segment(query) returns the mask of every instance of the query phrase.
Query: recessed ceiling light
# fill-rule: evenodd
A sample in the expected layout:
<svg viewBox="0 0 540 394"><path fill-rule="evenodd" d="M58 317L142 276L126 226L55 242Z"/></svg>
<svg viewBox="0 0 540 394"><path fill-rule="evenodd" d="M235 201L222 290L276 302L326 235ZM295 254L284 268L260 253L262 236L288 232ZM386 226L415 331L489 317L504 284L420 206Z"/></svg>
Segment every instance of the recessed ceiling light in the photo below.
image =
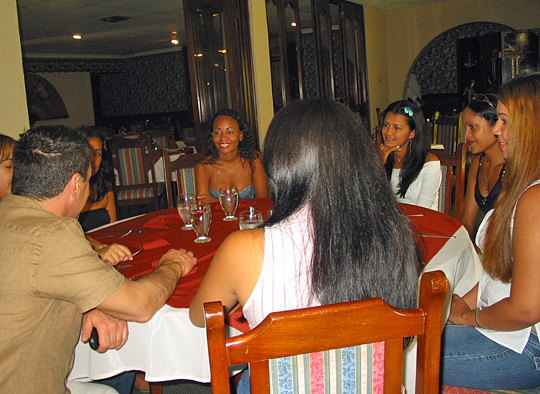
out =
<svg viewBox="0 0 540 394"><path fill-rule="evenodd" d="M82 39L82 35L78 34L74 34L72 37L77 40L78 40Z"/></svg>
<svg viewBox="0 0 540 394"><path fill-rule="evenodd" d="M175 45L178 45L179 43L180 42L176 39L171 39L171 43Z"/></svg>

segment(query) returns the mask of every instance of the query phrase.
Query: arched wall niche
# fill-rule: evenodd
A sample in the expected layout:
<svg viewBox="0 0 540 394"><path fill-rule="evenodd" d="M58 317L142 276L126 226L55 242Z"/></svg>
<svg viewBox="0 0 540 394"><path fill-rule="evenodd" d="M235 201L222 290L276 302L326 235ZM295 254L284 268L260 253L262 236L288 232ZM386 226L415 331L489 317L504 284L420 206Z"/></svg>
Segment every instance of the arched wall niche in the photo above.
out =
<svg viewBox="0 0 540 394"><path fill-rule="evenodd" d="M480 36L505 31L515 30L506 25L488 22L472 22L455 27L440 34L428 43L418 55L409 70L404 89L403 98L407 97L408 88L413 87L415 77L422 96L423 108L426 117L430 117L434 113L433 109L451 112L453 108L458 109L458 101L457 50L456 42L460 39Z"/></svg>

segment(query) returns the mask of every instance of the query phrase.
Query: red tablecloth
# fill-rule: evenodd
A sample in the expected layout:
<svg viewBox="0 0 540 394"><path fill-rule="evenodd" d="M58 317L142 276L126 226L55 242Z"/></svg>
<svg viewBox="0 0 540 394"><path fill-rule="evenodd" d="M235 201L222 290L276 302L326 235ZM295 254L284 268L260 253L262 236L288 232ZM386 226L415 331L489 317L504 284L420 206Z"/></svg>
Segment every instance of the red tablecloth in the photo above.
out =
<svg viewBox="0 0 540 394"><path fill-rule="evenodd" d="M232 232L238 230L238 221L223 222L225 215L218 203L212 204L213 219L209 234L213 241L203 244L197 244L192 241L196 238L194 231L182 230L183 222L175 208L152 213L115 224L105 229L94 231L89 234L94 237L111 236L117 234L111 230L118 230L118 234L122 234L128 230L137 230L141 233L134 232L125 237L118 239L112 237L100 239L101 242L110 244L116 242L128 246L133 252L144 246L145 250L136 256L132 262L124 263L127 267L120 270L127 278L134 278L151 272L156 266L161 256L171 248L182 248L193 251L199 262L190 273L181 279L175 291L166 304L178 308L188 308L191 301L205 274L214 255L222 241ZM408 215L414 230L416 234L426 234L453 235L462 224L446 214L408 204L400 204L404 213ZM447 238L424 238L417 236L427 263L441 249L448 240ZM270 198L256 199L255 208L261 211L266 219L268 210L273 206ZM253 204L253 200L240 200L236 216Z"/></svg>

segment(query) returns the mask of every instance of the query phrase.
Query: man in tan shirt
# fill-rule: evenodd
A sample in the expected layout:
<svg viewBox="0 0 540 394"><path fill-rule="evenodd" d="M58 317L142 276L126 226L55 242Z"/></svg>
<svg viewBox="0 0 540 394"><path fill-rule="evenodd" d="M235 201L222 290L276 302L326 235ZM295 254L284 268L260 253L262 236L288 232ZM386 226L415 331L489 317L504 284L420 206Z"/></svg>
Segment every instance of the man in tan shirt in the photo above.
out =
<svg viewBox="0 0 540 394"><path fill-rule="evenodd" d="M0 393L67 393L66 380L72 366L75 347L80 335L82 317L85 312L85 333L93 324L97 326L100 337L100 351L121 348L127 339L127 327L123 320L147 322L163 305L175 288L180 277L188 273L196 263L193 253L182 250L171 250L164 255L155 271L137 281L128 281L110 264L101 260L85 238L77 218L89 195L90 161L90 147L85 138L78 134L55 126L42 126L24 133L13 152L14 174L11 195L4 198L0 206Z"/></svg>

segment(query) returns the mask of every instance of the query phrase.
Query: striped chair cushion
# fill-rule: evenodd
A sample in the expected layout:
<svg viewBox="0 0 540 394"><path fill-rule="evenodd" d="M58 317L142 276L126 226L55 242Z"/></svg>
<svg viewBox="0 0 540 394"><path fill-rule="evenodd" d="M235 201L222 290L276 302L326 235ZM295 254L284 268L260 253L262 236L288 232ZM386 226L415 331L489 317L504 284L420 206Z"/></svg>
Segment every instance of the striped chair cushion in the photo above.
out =
<svg viewBox="0 0 540 394"><path fill-rule="evenodd" d="M195 172L193 167L189 168L185 168L177 170L178 192L180 194L196 194L195 181Z"/></svg>
<svg viewBox="0 0 540 394"><path fill-rule="evenodd" d="M126 200L139 199L154 198L154 190L150 186L146 188L142 188L126 190L119 190L116 194L117 200Z"/></svg>
<svg viewBox="0 0 540 394"><path fill-rule="evenodd" d="M142 152L141 148L126 148L117 150L120 163L120 181L121 185L135 185L147 183L144 171Z"/></svg>
<svg viewBox="0 0 540 394"><path fill-rule="evenodd" d="M384 393L384 342L373 344L369 344L308 354L293 356L270 360L270 378L271 394L297 394L301 393L324 394L359 393Z"/></svg>
<svg viewBox="0 0 540 394"><path fill-rule="evenodd" d="M442 387L441 394L532 394L536 393L536 394L540 393L540 389L527 389L505 390L493 390L495 389L483 390L471 389L467 388L452 386L446 386L446 385Z"/></svg>

